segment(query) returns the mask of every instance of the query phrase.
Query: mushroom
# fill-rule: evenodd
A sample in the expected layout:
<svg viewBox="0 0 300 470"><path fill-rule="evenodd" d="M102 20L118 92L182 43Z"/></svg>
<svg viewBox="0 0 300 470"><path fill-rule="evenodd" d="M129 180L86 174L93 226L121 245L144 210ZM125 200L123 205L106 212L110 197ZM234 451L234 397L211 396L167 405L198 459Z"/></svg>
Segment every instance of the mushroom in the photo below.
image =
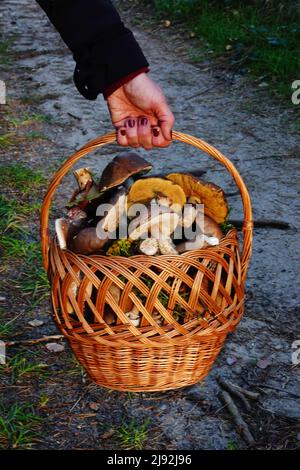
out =
<svg viewBox="0 0 300 470"><path fill-rule="evenodd" d="M197 215L197 210L194 206L194 205L190 203L184 205L183 212L181 219L179 223L182 227L187 228L191 226L195 220Z"/></svg>
<svg viewBox="0 0 300 470"><path fill-rule="evenodd" d="M67 249L67 243L68 235L70 224L68 220L64 218L60 218L55 220L55 229L58 243L61 249L63 250Z"/></svg>
<svg viewBox="0 0 300 470"><path fill-rule="evenodd" d="M219 244L219 242L223 235L222 231L217 223L207 215L204 215L204 222L203 227L198 227L200 230L198 234L196 235L195 239L186 241L179 244L176 247L178 253L182 253L189 250L194 250L204 248L209 245L213 245L214 246Z"/></svg>
<svg viewBox="0 0 300 470"><path fill-rule="evenodd" d="M221 188L213 183L198 179L191 175L183 173L171 173L166 176L167 179L180 186L183 190L187 198L189 203L196 204L204 204L204 213L210 217L218 223L222 223L227 218L228 212L228 207L224 192Z"/></svg>
<svg viewBox="0 0 300 470"><path fill-rule="evenodd" d="M83 229L75 236L70 240L70 250L76 253L81 254L87 255L93 253L100 252L108 241L108 237L103 239L99 238L97 234L96 227L88 227Z"/></svg>
<svg viewBox="0 0 300 470"><path fill-rule="evenodd" d="M157 239L169 237L174 231L179 221L180 217L177 213L172 211L162 212L158 211L154 214L152 210L148 210L147 213L137 217L130 222L128 229L129 240L137 240L141 238L146 236L144 235L150 233L152 238L156 238Z"/></svg>
<svg viewBox="0 0 300 470"><path fill-rule="evenodd" d="M98 223L96 227L87 227L82 230L70 240L70 249L76 253L88 255L89 254L98 252L102 250L107 242L111 238L119 224L120 218L124 214L126 205L126 199L125 190L121 189L117 193L109 202L107 213ZM103 205L99 207L103 207Z"/></svg>
<svg viewBox="0 0 300 470"><path fill-rule="evenodd" d="M78 294L79 287L75 281L72 281L68 290L68 293L75 296L75 299L77 296L77 292ZM92 282L88 282L88 283L85 290L85 297L91 297L93 288L93 286ZM68 300L67 299L66 307L67 311L70 315L74 313L74 309L70 301ZM77 278L81 281L83 276L81 272L79 270L76 274Z"/></svg>
<svg viewBox="0 0 300 470"><path fill-rule="evenodd" d="M146 255L151 256L155 255L158 253L159 249L159 244L157 239L153 238L146 238L140 243L139 248L140 252Z"/></svg>
<svg viewBox="0 0 300 470"><path fill-rule="evenodd" d="M130 322L133 326L137 327L140 325L140 321L141 321L138 307L135 305L134 304L131 310L131 311L125 313Z"/></svg>
<svg viewBox="0 0 300 470"><path fill-rule="evenodd" d="M79 207L80 209L84 209L89 203L94 198L99 196L99 192L94 182L92 174L89 168L81 168L74 171L73 173L76 179L78 187L73 193L67 205L67 208L75 207Z"/></svg>
<svg viewBox="0 0 300 470"><path fill-rule="evenodd" d="M159 250L162 255L178 254L178 252L170 237L165 237L167 238L159 238L158 241Z"/></svg>
<svg viewBox="0 0 300 470"><path fill-rule="evenodd" d="M103 318L105 322L109 325L113 324L116 320L116 315L110 305L107 305L104 314ZM121 295L121 289L117 286L115 284L111 284L108 290L114 299L117 304L119 303Z"/></svg>
<svg viewBox="0 0 300 470"><path fill-rule="evenodd" d="M74 207L68 211L68 218L62 218L56 219L55 224L55 229L57 237L58 242L61 249L64 250L68 248L69 240L79 232L84 226L87 222L87 214L83 211L78 208L79 207Z"/></svg>
<svg viewBox="0 0 300 470"><path fill-rule="evenodd" d="M99 185L99 190L104 191L122 185L128 190L134 182L133 176L141 175L151 170L152 169L152 165L137 154L133 152L128 152L117 156L107 165L103 171Z"/></svg>
<svg viewBox="0 0 300 470"><path fill-rule="evenodd" d="M186 201L186 197L182 188L177 184L162 178L151 178L146 178L135 181L128 192L128 209L133 203L149 204L153 198L158 198L158 202L162 205L170 206L171 209L175 211L181 211L182 208ZM164 204L161 203L162 200Z"/></svg>
<svg viewBox="0 0 300 470"><path fill-rule="evenodd" d="M105 204L98 207L96 214L98 216L102 216L102 211L106 211L108 213L97 223L97 235L101 238L107 234L114 232L120 224L126 212L126 206L127 198L125 189L121 188L117 192L113 198L111 198L107 206ZM111 236L108 237L111 238Z"/></svg>
<svg viewBox="0 0 300 470"><path fill-rule="evenodd" d="M93 177L91 172L89 168L82 168L75 170L73 173L77 181L79 188L80 192L86 189L91 187L93 184Z"/></svg>

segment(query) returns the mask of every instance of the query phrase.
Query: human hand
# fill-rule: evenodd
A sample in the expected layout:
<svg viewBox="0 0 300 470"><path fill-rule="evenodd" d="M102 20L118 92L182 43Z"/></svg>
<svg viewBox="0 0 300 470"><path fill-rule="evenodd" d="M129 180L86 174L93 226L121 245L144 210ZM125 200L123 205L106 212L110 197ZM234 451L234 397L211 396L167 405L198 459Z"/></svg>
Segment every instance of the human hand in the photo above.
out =
<svg viewBox="0 0 300 470"><path fill-rule="evenodd" d="M137 148L141 146L148 150L154 147L167 147L171 142L171 130L175 120L173 114L168 105L165 97L160 87L144 72L137 76L119 88L107 98L107 102L113 125L117 128L117 141L120 146L129 146Z"/></svg>

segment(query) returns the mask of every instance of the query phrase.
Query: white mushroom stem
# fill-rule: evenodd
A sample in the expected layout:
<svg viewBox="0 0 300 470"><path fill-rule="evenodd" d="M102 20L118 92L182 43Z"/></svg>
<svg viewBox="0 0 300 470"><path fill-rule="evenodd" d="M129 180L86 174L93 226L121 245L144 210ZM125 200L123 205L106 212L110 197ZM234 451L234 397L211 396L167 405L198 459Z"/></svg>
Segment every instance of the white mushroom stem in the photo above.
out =
<svg viewBox="0 0 300 470"><path fill-rule="evenodd" d="M186 251L199 249L204 248L209 245L210 245L214 246L219 244L219 239L216 237L209 237L205 235L201 232L194 240L188 241L181 243L178 245L176 247L178 253L182 253Z"/></svg>
<svg viewBox="0 0 300 470"><path fill-rule="evenodd" d="M63 250L67 249L67 240L70 227L70 221L67 221L69 220L62 218L60 218L55 220L55 229L59 246Z"/></svg>
<svg viewBox="0 0 300 470"><path fill-rule="evenodd" d="M138 307L135 305L134 304L131 310L132 311L127 312L126 315L129 320L133 326L138 327L140 324L140 316Z"/></svg>
<svg viewBox="0 0 300 470"><path fill-rule="evenodd" d="M103 204L99 206L96 212L96 216L103 216L101 220L98 223L96 229L97 236L102 239L105 239L109 233L113 233L119 225L122 217L123 217L126 211L127 198L125 189L120 189L116 194L109 202L108 204Z"/></svg>
<svg viewBox="0 0 300 470"><path fill-rule="evenodd" d="M178 253L175 247L175 246L170 238L159 238L158 241L159 250L162 255L176 254L177 255Z"/></svg>
<svg viewBox="0 0 300 470"><path fill-rule="evenodd" d="M182 217L179 223L184 227L187 228L191 226L196 219L197 213L197 211L195 207L191 204L188 204L184 205Z"/></svg>
<svg viewBox="0 0 300 470"><path fill-rule="evenodd" d="M144 213L142 217L137 217L130 223L129 228L129 239L133 240L137 240L145 236L145 234L150 233L151 237L157 239L161 236L170 236L171 233L173 233L179 221L179 215L174 212L168 212L160 213L156 214L151 211L146 218Z"/></svg>
<svg viewBox="0 0 300 470"><path fill-rule="evenodd" d="M159 247L158 240L154 238L147 238L140 243L139 248L140 252L146 255L152 256L157 254L159 250Z"/></svg>
<svg viewBox="0 0 300 470"><path fill-rule="evenodd" d="M158 195L154 201L154 203L158 204L165 207L171 207L172 202L171 201L169 197L161 195L161 196Z"/></svg>

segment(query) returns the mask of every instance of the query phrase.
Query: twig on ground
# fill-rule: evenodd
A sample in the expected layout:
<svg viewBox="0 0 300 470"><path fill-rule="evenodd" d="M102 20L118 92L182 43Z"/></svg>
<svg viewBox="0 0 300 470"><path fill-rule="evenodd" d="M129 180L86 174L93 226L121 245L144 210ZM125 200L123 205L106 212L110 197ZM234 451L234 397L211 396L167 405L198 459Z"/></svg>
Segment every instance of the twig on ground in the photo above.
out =
<svg viewBox="0 0 300 470"><path fill-rule="evenodd" d="M251 399L256 400L258 399L260 395L258 392L254 392L250 391L231 382L226 380L219 376L217 379L221 387L230 392L234 394L238 393Z"/></svg>
<svg viewBox="0 0 300 470"><path fill-rule="evenodd" d="M29 340L11 341L7 341L5 344L6 347L25 344L37 344L42 342L46 342L50 340L58 340L64 338L64 336L62 335L49 335L51 336L46 336L39 338Z"/></svg>
<svg viewBox="0 0 300 470"><path fill-rule="evenodd" d="M247 411L251 411L251 407L248 401L242 392L232 384L229 382L224 381L223 379L218 379L219 383L222 387L224 389L231 393L233 395L240 399Z"/></svg>
<svg viewBox="0 0 300 470"><path fill-rule="evenodd" d="M267 219L262 219L258 220L254 220L254 227L257 228L270 228L287 230L292 228L291 224L287 222L279 220ZM242 228L244 222L241 220L231 220L230 218L229 222L233 224L238 229Z"/></svg>
<svg viewBox="0 0 300 470"><path fill-rule="evenodd" d="M240 414L238 409L228 392L224 391L220 392L220 400L226 405L227 409L230 413L233 418L239 432L247 443L252 446L255 442L253 437L249 429L247 424L244 420Z"/></svg>

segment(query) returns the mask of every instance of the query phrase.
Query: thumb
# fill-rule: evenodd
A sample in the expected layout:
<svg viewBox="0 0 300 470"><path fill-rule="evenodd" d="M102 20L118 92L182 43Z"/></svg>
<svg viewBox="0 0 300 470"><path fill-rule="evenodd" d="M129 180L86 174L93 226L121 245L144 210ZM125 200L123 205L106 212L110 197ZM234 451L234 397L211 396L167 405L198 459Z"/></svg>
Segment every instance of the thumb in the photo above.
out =
<svg viewBox="0 0 300 470"><path fill-rule="evenodd" d="M172 138L171 131L175 121L174 115L168 105L165 101L161 102L157 107L156 116L157 114L158 123L161 129L164 138L169 141L173 139Z"/></svg>

